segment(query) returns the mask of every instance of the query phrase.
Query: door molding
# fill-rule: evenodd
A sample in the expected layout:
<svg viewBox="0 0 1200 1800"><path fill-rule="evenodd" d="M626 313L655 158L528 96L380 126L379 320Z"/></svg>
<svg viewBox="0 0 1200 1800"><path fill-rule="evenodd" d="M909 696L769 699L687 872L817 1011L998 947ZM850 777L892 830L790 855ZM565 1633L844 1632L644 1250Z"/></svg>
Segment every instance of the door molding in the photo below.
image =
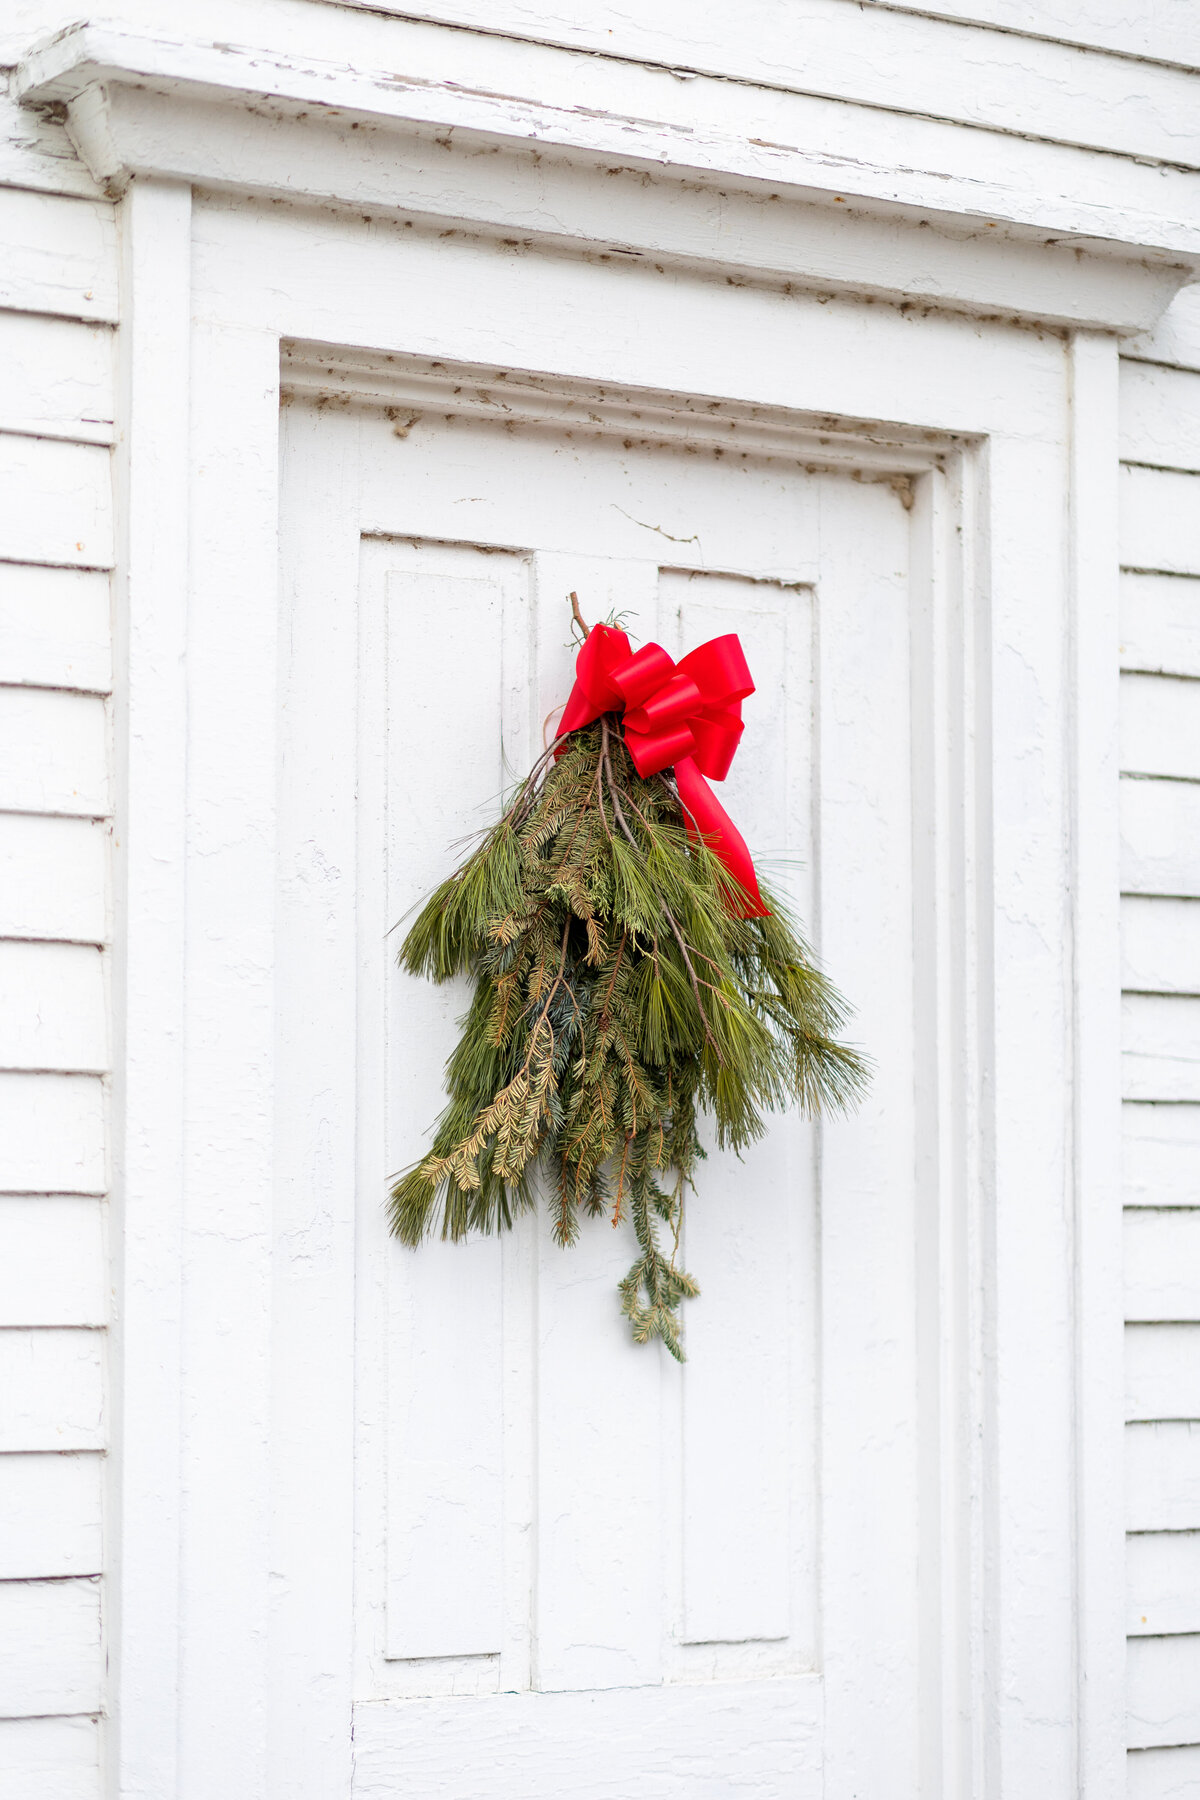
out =
<svg viewBox="0 0 1200 1800"><path fill-rule="evenodd" d="M531 228L529 120L511 108L494 158L461 152L419 192L427 146L399 101L372 163L346 118L302 119L318 75L292 69L283 99L240 52L203 64L86 26L25 64L26 101L66 103L77 142L123 196L122 331L138 353L123 381L118 456L127 541L118 594L127 652L118 675L118 837L164 859L173 901L147 913L132 890L121 912L117 1042L151 1057L169 992L180 1066L162 1066L153 1109L131 1105L116 1176L137 1256L116 1340L128 1386L113 1461L118 1497L168 1488L167 1503L121 1542L112 1648L119 1686L112 1737L118 1791L168 1793L197 1779L260 1800L273 1793L264 1720L270 1709L270 1414L279 407L282 395L491 415L500 390L524 420L798 457L904 483L911 501L921 993L924 1338L931 1449L926 1470L926 1800L1019 1800L1036 1791L1119 1795L1123 1554L1114 1322L1119 1321L1115 745L1115 330L1142 329L1167 302L1187 256L1127 238L1100 256L1014 234L991 243L913 224L906 199L835 219L797 162L778 208L745 189L716 217L674 133L659 134L660 171L631 174L658 258L618 253L598 222L613 215L595 134L546 173L578 200L568 257L541 194ZM162 1595L177 1590L188 1647L181 1683L163 1646ZM971 318L864 303L869 292L907 301L915 291ZM1103 325L1063 338L1012 324L1014 318ZM805 275L788 292L778 242ZM336 202L325 212L263 198ZM749 268L776 285L725 279Z"/></svg>
<svg viewBox="0 0 1200 1800"><path fill-rule="evenodd" d="M1166 167L1143 171L1129 154L1070 149L1071 169L1047 180L1047 145L854 103L789 93L783 142L767 138L753 84L695 76L681 95L623 59L529 45L525 91L513 92L509 61L488 65L488 34L438 32L431 60L428 28L396 20L410 75L309 61L280 52L211 45L84 22L31 48L18 67L14 89L24 105L65 107L70 137L96 179L117 194L136 176L170 178L213 189L364 208L496 234L509 243L707 268L731 279L761 278L818 291L865 293L897 301L1131 333L1151 328L1179 286L1200 272L1200 242L1187 185L1169 202L1162 188L1191 178ZM469 40L474 60L456 66Z"/></svg>

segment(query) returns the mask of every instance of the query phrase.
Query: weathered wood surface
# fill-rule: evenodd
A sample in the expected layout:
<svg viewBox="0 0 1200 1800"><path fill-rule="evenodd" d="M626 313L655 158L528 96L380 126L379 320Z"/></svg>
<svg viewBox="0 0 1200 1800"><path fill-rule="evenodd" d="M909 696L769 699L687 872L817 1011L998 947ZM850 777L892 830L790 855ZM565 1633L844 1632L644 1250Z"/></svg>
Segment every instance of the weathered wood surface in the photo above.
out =
<svg viewBox="0 0 1200 1800"><path fill-rule="evenodd" d="M35 1582L0 1582L0 1719L96 1712L101 1705L102 1657L100 1629L100 1582L94 1577L67 1580Z"/></svg>
<svg viewBox="0 0 1200 1800"><path fill-rule="evenodd" d="M100 1728L97 1717L75 1716L0 1720L0 1779L7 1783L15 1800L101 1800Z"/></svg>
<svg viewBox="0 0 1200 1800"><path fill-rule="evenodd" d="M1195 577L1124 574L1121 583L1121 667L1130 670L1200 678L1200 582Z"/></svg>
<svg viewBox="0 0 1200 1800"><path fill-rule="evenodd" d="M1125 1251L1124 1263L1127 1321L1200 1320L1200 1282L1196 1281L1200 1263L1200 1191L1196 1207L1189 1209L1128 1208L1124 1219Z"/></svg>
<svg viewBox="0 0 1200 1800"><path fill-rule="evenodd" d="M0 1546L0 1581L99 1574L102 1570L102 1458L92 1452L11 1454L0 1456L0 1502L6 1526Z"/></svg>
<svg viewBox="0 0 1200 1800"><path fill-rule="evenodd" d="M109 937L107 878L109 829L103 821L51 817L11 812L0 814L0 936L103 944Z"/></svg>
<svg viewBox="0 0 1200 1800"><path fill-rule="evenodd" d="M107 1010L102 953L92 946L0 940L0 1069L25 1069L105 1073L109 1067Z"/></svg>
<svg viewBox="0 0 1200 1800"><path fill-rule="evenodd" d="M1122 848L1121 884L1126 893L1200 898L1200 783L1147 780L1125 780L1120 783L1120 805Z"/></svg>
<svg viewBox="0 0 1200 1800"><path fill-rule="evenodd" d="M102 1207L97 1199L82 1196L0 1195L0 1326L99 1326L107 1322L109 1310Z"/></svg>
<svg viewBox="0 0 1200 1800"><path fill-rule="evenodd" d="M97 1194L106 1191L105 1097L100 1077L77 1075L0 1073L0 1193Z"/></svg>

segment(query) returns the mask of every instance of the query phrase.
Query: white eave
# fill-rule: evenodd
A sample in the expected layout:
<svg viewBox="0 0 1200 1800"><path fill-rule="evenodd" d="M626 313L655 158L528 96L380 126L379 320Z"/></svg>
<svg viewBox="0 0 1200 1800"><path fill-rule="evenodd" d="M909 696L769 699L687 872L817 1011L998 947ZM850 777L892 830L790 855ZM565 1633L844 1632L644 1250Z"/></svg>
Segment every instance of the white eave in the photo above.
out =
<svg viewBox="0 0 1200 1800"><path fill-rule="evenodd" d="M94 175L116 192L137 175L185 180L199 187L351 207L586 253L698 266L726 278L774 281L1051 324L1133 332L1151 326L1181 283L1200 276L1200 177L1141 165L1137 159L795 94L702 76L684 81L613 59L539 46L528 62L530 92L504 92L454 79L454 33L446 33L435 65L425 39L410 38L411 66L402 72L363 70L243 48L134 34L84 22L32 49L17 69L16 91L25 105L63 105L73 141ZM776 136L762 136L767 106Z"/></svg>

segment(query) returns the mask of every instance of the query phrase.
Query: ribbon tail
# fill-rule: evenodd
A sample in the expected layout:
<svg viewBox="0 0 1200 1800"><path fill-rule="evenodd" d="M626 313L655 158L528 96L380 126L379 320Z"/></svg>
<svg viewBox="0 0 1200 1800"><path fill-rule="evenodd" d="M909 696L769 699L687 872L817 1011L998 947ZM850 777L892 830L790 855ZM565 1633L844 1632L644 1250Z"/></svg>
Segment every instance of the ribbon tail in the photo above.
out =
<svg viewBox="0 0 1200 1800"><path fill-rule="evenodd" d="M730 911L743 918L767 917L769 912L762 900L752 860L744 840L693 760L685 757L674 765L677 785L686 816L688 833L694 840L706 842L737 883L737 889L729 892Z"/></svg>

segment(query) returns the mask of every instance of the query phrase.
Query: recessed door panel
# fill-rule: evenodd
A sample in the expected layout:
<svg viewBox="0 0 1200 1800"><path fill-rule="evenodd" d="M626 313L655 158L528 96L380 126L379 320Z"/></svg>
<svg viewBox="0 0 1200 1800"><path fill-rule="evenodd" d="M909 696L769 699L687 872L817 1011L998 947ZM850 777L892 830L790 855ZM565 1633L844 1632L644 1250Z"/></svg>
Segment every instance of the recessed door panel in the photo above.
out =
<svg viewBox="0 0 1200 1800"><path fill-rule="evenodd" d="M298 408L285 445L285 489L318 510L334 464L345 496L336 605L317 590L330 568L298 561L285 594L286 708L281 776L292 818L326 820L356 870L327 894L336 929L293 943L307 981L352 982L354 1028L288 1064L295 1111L317 1090L341 1145L352 1144L356 1277L335 1296L357 1348L346 1433L354 1445L354 1673L357 1794L555 1800L586 1773L589 1792L625 1795L630 1768L653 1772L664 1800L721 1792L743 1766L766 1793L915 1795L916 1529L908 668L907 517L894 491L790 463L453 419L420 421L401 439L381 413L316 416ZM419 1155L441 1106L442 1075L466 992L413 980L394 966L404 916L494 817L505 784L530 766L571 686L570 589L591 621L612 616L678 654L711 636L738 631L756 681L743 745L721 794L773 888L795 911L861 1015L855 1031L879 1066L861 1113L828 1127L785 1114L740 1159L709 1144L678 1249L702 1290L685 1308L686 1365L630 1340L615 1288L635 1254L628 1223L588 1219L570 1251L555 1246L545 1212L500 1238L408 1249L387 1237L387 1177ZM323 691L326 651L353 629L357 650L332 707ZM886 1772L853 1745L888 1719ZM304 834L280 847L283 889Z"/></svg>

